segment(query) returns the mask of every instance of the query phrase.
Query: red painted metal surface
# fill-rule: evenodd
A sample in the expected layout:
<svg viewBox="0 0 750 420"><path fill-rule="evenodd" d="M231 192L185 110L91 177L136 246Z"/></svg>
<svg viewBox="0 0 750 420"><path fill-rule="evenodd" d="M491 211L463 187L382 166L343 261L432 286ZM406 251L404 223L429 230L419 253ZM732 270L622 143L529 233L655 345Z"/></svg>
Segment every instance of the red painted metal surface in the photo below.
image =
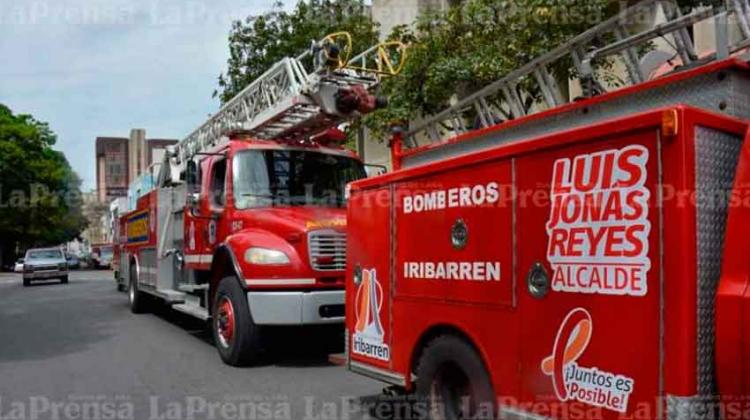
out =
<svg viewBox="0 0 750 420"><path fill-rule="evenodd" d="M727 225L725 253L722 270L722 275L717 296L716 329L717 368L718 386L724 396L741 397L750 394L750 367L747 361L750 356L750 344L748 340L750 321L750 248L747 243L750 236L750 204L747 197L750 192L750 130L748 130L740 158L733 194L733 205L730 210Z"/></svg>
<svg viewBox="0 0 750 420"><path fill-rule="evenodd" d="M697 244L695 196L696 192L696 127L706 127L739 136L747 130L746 122L687 107L676 106L525 141L516 142L354 183L349 208L349 269L347 273L347 323L351 361L401 376L408 390L422 347L435 334L460 334L476 347L490 374L494 389L504 406L549 417L658 417L666 408L661 397L691 397L697 394ZM746 239L750 234L748 206L730 209L725 266L717 303L717 367L720 392L724 395L747 395L748 370L742 361L747 355L746 322L750 322L750 295ZM534 267L541 267L549 276L552 288L544 297L531 294L526 278ZM745 142L736 189L747 188L750 152ZM371 328L373 309L379 318L379 328ZM455 233L467 238L465 245L454 243ZM495 262L499 264L498 277L490 269ZM462 263L469 263L468 272L462 272Z"/></svg>
<svg viewBox="0 0 750 420"><path fill-rule="evenodd" d="M219 335L223 341L222 345L226 347L230 346L235 335L235 324L236 326L234 308L230 300L227 296L223 296L220 302L217 317Z"/></svg>
<svg viewBox="0 0 750 420"><path fill-rule="evenodd" d="M377 189L373 189L351 197L348 216L349 226L356 226L347 230L347 268L348 278L353 279L356 270L362 278L358 285L353 281L347 282L346 289L347 302L346 315L349 331L352 331L350 346L353 352L351 356L352 360L366 362L380 368L394 369L390 355L392 351L392 335L389 326L392 321L392 275L389 260L380 253L369 253L373 249L389 255L391 243L390 232L392 227L389 204L392 194L389 187ZM350 259L352 254L357 256L356 260Z"/></svg>

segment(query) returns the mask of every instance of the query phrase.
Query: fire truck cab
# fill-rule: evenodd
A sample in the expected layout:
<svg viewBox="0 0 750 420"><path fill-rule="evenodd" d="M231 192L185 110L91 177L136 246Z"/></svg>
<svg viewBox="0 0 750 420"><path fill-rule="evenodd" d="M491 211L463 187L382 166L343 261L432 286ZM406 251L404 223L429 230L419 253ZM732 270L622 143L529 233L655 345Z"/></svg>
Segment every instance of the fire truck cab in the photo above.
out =
<svg viewBox="0 0 750 420"><path fill-rule="evenodd" d="M666 24L603 47L596 42L578 69L583 83L595 87L577 101L562 101L547 70L558 60L587 50L586 43L618 29L619 22L638 11L634 8L531 63L488 88L394 139L393 156L397 172L353 183L349 207L347 294L347 365L351 371L387 382L403 392L416 392L425 404L416 406L432 419L501 418L747 418L750 380L747 319L750 271L748 260L748 182L750 178L750 56L727 57L748 47L747 37L702 63L688 52L683 66L653 81L634 73L632 86L601 90L596 71L587 73L587 63L615 53L632 58L641 42L669 35L690 49L684 29L701 18L747 20L747 8L673 17ZM518 80L528 76L537 82L543 106L523 111L516 100ZM498 108L486 106L492 97L514 118L496 125ZM442 124L451 128L445 139L433 136ZM478 127L467 127L469 118L479 121Z"/></svg>
<svg viewBox="0 0 750 420"><path fill-rule="evenodd" d="M371 48L350 59L352 40L348 33L336 33L314 43L311 50L295 58L284 58L223 106L220 111L166 153L153 188L138 198L136 208L120 218L117 282L128 291L132 312L143 312L154 297L170 305L174 309L211 322L218 351L226 364L243 365L253 362L263 346L263 328L273 326L342 325L344 321L344 278L346 262L346 185L366 176L364 165L356 155L343 147L347 137L338 126L385 103L373 94L382 77L397 74L404 57L402 44L389 42Z"/></svg>
<svg viewBox="0 0 750 420"><path fill-rule="evenodd" d="M259 327L264 326L341 324L344 316L344 277L346 240L345 187L347 183L365 177L364 165L354 154L343 149L315 144L293 147L274 142L234 138L208 151L198 163L188 165L185 183L173 185L164 184L139 199L137 209L121 218L121 255L119 281L128 288L133 312L143 312L150 296L160 298L177 310L205 319L212 317L219 350L224 360L231 364L240 364L259 350Z"/></svg>

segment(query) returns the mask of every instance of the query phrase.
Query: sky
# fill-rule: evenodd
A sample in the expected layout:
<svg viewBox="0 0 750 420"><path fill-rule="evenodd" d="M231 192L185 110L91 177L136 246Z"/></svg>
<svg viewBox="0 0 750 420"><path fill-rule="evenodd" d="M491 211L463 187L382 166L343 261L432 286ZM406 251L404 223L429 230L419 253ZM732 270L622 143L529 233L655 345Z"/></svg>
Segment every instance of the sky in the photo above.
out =
<svg viewBox="0 0 750 420"><path fill-rule="evenodd" d="M55 148L63 151L84 183L84 191L95 188L95 137L100 136L128 137L131 128L145 128L148 138L182 138L198 126L220 106L212 96L219 74L225 70L228 53L227 38L232 21L270 10L275 0L0 0L0 101L16 113L30 114L39 120L48 122L59 138ZM286 0L287 7L294 2Z"/></svg>

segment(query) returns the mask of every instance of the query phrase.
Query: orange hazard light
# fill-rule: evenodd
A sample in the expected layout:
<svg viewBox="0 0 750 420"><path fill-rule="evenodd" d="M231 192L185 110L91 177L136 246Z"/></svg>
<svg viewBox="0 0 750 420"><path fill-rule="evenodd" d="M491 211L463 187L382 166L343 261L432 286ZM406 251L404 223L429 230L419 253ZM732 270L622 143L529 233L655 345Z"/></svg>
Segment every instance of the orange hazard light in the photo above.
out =
<svg viewBox="0 0 750 420"><path fill-rule="evenodd" d="M674 137L679 134L679 118L678 111L674 109L663 111L662 118L662 136L666 138Z"/></svg>

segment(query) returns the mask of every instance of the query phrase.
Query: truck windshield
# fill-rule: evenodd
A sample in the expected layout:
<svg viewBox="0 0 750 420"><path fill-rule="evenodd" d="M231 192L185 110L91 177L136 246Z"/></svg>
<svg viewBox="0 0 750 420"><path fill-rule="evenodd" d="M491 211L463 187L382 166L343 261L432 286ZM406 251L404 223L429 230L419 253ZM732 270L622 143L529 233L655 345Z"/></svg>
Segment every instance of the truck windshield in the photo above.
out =
<svg viewBox="0 0 750 420"><path fill-rule="evenodd" d="M345 188L348 183L365 177L366 173L362 163L353 158L308 151L284 150L250 150L238 153L233 162L233 174L235 207L242 209L288 205L301 206L342 207L345 203Z"/></svg>

